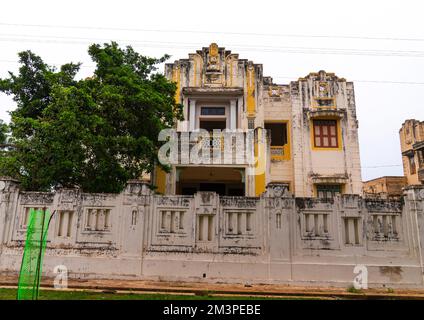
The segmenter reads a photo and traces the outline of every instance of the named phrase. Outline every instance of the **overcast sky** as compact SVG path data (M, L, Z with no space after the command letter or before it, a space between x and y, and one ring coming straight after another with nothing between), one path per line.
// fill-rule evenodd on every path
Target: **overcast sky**
M284 84L313 72L326 70L355 83L363 180L367 180L383 175L403 175L398 133L403 120L412 118L424 120L424 106L422 96L424 89L424 1L339 1L322 0L316 1L198 1L105 1L43 1L3 1L0 13L0 77L7 77L7 71L17 71L17 52L29 49L38 54L48 63L57 65L72 61L84 63L78 77L84 77L91 74L93 64L87 54L87 48L90 43L114 40L123 45L130 44L142 54L159 57L165 53L172 55L171 60L187 58L189 53L215 42L238 54L242 57L264 65L264 75L274 77L274 82ZM10 98L0 93L0 119L10 121L8 111L13 110L14 104Z

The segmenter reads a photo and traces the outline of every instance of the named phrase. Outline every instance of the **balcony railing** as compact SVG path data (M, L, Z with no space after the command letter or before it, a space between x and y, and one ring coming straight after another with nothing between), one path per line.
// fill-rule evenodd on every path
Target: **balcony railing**
M188 140L187 136L183 137L183 133L179 132L178 135L178 164L191 164L192 160L191 156L197 152L199 156L205 157L210 159L210 164L234 164L245 165L252 161L253 158L249 158L253 152L253 145L251 140L246 133L240 133L227 137L224 133L216 134L212 134L208 137L199 136L193 141ZM193 149L199 142L198 151ZM197 164L194 161L193 164Z
M283 160L284 158L284 146L271 146L270 149L271 156L271 160Z

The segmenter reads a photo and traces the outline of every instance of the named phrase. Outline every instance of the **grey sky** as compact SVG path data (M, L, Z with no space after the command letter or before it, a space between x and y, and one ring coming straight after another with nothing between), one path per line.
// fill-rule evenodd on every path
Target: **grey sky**
M424 113L421 94L424 90L424 21L422 17L424 6L422 1L307 1L127 1L85 1L75 0L71 2L47 1L14 1L3 2L0 14L0 77L7 77L7 71L17 71L17 52L29 49L40 55L49 64L60 64L71 61L84 63L79 76L83 77L91 74L93 64L86 53L89 43L115 40L123 45L130 44L144 55L159 56L165 53L172 55L171 60L187 57L188 54L214 41L245 58L264 65L264 75L273 77L276 83L288 83L311 72L326 70L355 83L356 98L359 127L362 174L364 181L382 175L402 175L398 130L405 119L412 118L424 120ZM0 119L9 121L8 111L14 108L13 100L0 93ZM398 40L370 40L369 38L397 38ZM402 84L389 82L409 82ZM68 26L79 28L62 28Z

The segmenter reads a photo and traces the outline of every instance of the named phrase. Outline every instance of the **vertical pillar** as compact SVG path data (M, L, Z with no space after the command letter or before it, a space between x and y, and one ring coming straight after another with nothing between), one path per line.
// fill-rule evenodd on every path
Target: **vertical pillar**
M17 202L19 193L19 182L11 178L4 177L0 177L0 254L1 252L1 246L7 242L9 238L9 233L12 229L13 219L12 213L16 211Z
M233 223L232 219L233 217L233 213L231 212L227 212L227 224L228 222L226 233L233 233Z
M239 123L239 127L242 129L246 129L246 127L243 127L242 115L244 114L243 112L244 106L243 108L244 99L241 97L238 98L237 109L237 123Z
M324 214L318 214L318 229L317 231L320 236L324 235L325 232L324 227Z
M168 232L172 232L172 217L173 219L172 211L167 211L166 218L166 231Z
M187 119L189 118L188 111L189 108L188 103L188 99L186 96L183 101L183 112L184 118L185 120L181 122L180 132L181 131L188 131L188 123Z
M410 222L407 226L408 229L404 235L410 237L410 251L414 250L417 255L421 269L421 284L424 284L424 186L413 185L411 186L407 186L404 190L404 196L405 204L403 208L403 215L409 216Z
M175 214L176 212L175 211L171 211L170 220L170 232L173 233L175 232L176 218L176 214Z
M256 133L256 139L254 148L255 150L255 155L254 159L256 160L255 169L255 196L259 196L265 191L266 179L265 175L266 169L266 147L265 143L266 139L263 129L259 129Z
M190 101L190 107L189 124L189 131L193 131L195 128L196 118L195 120L196 114L196 100L192 99Z
M237 114L236 107L236 100L234 99L230 101L230 128L231 130L235 130L237 126L237 122L236 115Z

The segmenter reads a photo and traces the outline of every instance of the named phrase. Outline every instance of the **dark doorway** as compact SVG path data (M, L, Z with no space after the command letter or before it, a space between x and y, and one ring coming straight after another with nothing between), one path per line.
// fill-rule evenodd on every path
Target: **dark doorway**
M265 123L265 128L268 132L268 137L270 137L271 141L271 146L283 146L288 143L287 142L287 127L286 123Z
M224 130L226 127L226 120L200 120L200 128L203 129L204 129L210 132L213 132L213 128L214 129Z
M182 187L181 190L181 194L184 195L193 195L197 192L197 188L195 187Z
M228 188L227 195L230 196L244 196L245 194L244 189L242 188Z
M221 196L225 196L226 192L226 188L224 183L200 183L200 191L211 191L215 192Z

